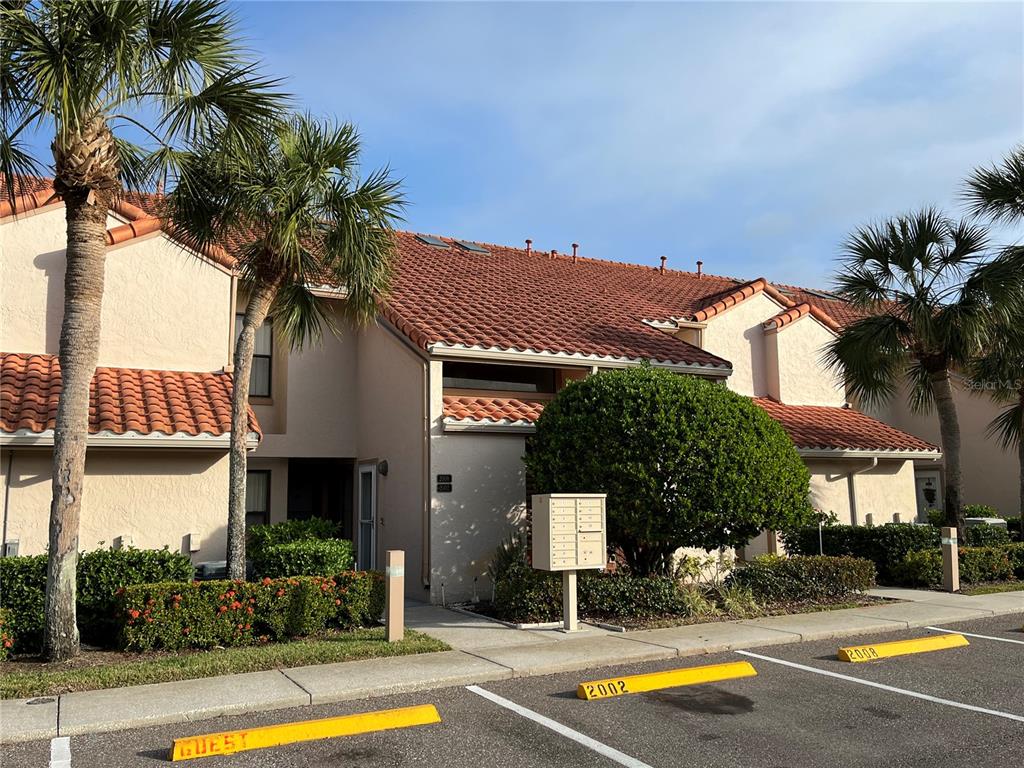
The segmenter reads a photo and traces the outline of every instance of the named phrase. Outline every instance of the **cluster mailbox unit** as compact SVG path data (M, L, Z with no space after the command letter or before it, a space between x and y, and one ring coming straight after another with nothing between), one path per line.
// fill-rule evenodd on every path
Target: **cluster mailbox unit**
M607 559L606 520L606 494L565 494L532 495L532 562L535 569L563 572L563 626L566 631L578 630L576 590L576 571L584 569L600 569L605 567Z

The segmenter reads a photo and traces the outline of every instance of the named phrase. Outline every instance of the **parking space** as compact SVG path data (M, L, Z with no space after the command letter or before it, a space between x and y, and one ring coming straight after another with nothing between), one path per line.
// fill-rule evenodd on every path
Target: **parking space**
M1024 764L1024 698L1022 694L1024 651L1020 614L887 635L754 649L749 656L736 652L516 680L300 709L71 738L71 766L152 766L165 761L173 737L420 704L436 704L442 723L297 744L181 764L207 766L357 766L369 768L412 765L481 768L485 766L630 766L634 768L680 766L1000 766ZM741 660L751 661L758 676L589 701L576 698L577 685L582 681ZM918 637L945 629L969 633L970 646L856 664L836 660L838 645ZM50 742L5 747L0 755L3 766L49 766Z

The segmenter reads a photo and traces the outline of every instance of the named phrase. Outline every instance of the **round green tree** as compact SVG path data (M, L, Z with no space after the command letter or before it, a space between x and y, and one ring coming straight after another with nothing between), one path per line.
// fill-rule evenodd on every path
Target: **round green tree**
M708 549L743 545L764 529L784 529L810 521L814 515L809 500L809 473L782 427L749 399L707 381L645 366L603 373L569 384L544 408L525 460L539 492L607 493L609 541L621 548L631 568L640 574L665 573L671 566L673 552L682 546Z

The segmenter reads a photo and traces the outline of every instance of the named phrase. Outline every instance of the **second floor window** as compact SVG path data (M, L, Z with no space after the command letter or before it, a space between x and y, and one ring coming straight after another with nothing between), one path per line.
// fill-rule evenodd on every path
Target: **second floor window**
M249 397L271 397L271 389L273 346L272 325L269 318L255 333L254 351L250 376ZM244 321L244 314L236 314L236 341L241 332Z

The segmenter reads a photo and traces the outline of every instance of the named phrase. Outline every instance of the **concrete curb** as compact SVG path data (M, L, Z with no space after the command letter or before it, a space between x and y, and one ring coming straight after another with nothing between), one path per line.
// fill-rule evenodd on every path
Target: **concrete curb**
M563 672L817 640L834 639L874 632L883 633L1000 615L1024 614L1024 593L1008 593L974 598L927 593L911 602L847 609L563 639L553 642L516 642L521 633L509 629L509 642L497 646L267 671L175 682L65 694L58 697L0 701L0 744L213 718L221 715L250 713Z

